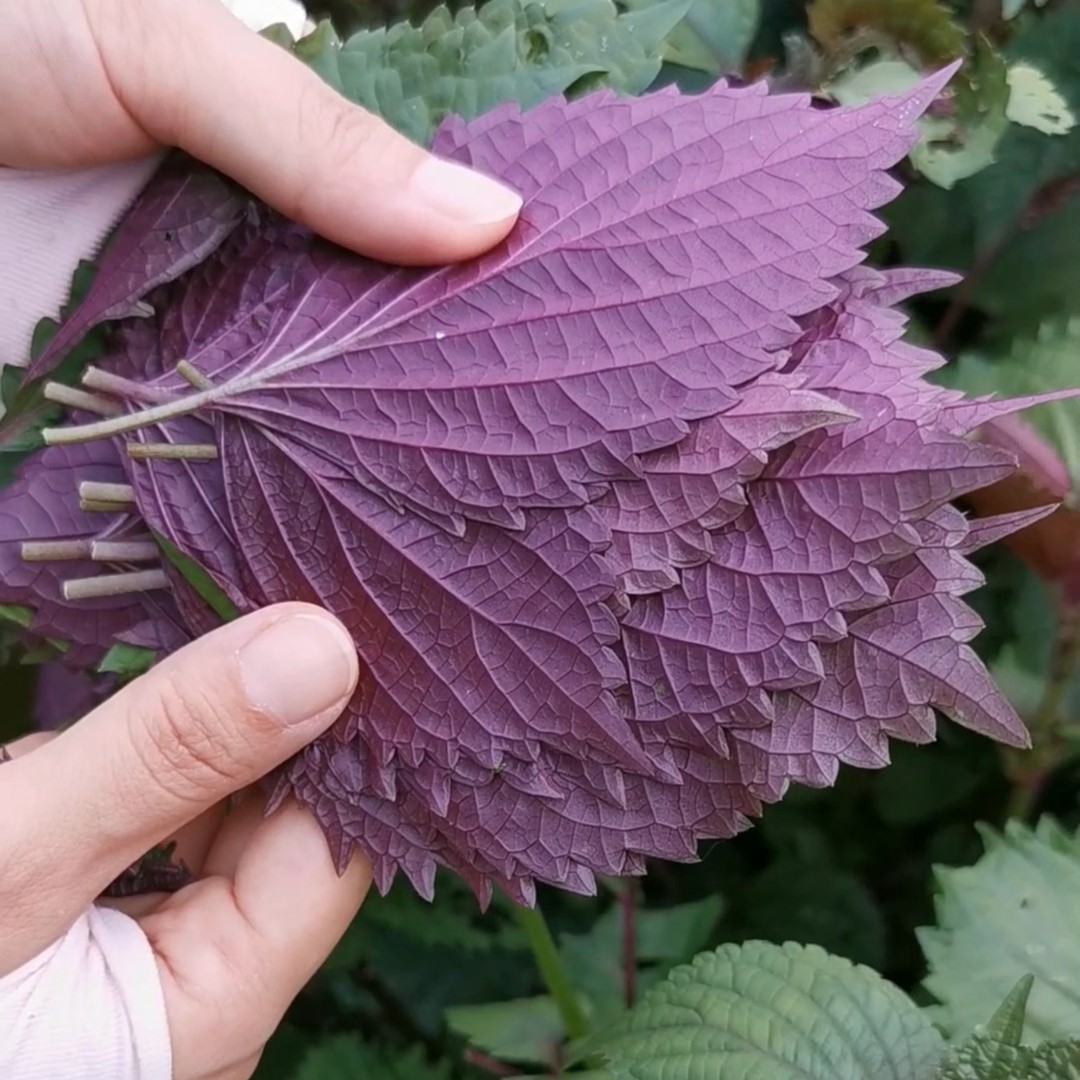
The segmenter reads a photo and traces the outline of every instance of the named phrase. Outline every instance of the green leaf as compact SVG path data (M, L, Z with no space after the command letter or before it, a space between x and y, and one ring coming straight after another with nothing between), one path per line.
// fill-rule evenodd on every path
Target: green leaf
M1075 127L1065 136L1049 136L1033 128L1014 124L1010 126L999 144L994 167L979 174L965 188L965 197L975 217L977 250L984 251L991 248L1020 223L1037 191L1045 185L1080 171L1080 128ZM1012 66L1021 61L1035 67L1059 90L1073 116L1080 107L1080 80L1077 76L1075 56L1080 55L1080 8L1065 4L1028 23L1006 49L1006 58ZM1002 261L1012 264L1010 269L991 282L995 292L1001 288L1001 307L1015 308L1017 300L1008 296L1008 289L1027 289L1022 277L1037 277L1029 269L1040 264L1036 248L1036 262L1019 263L1019 253ZM1075 243L1069 247L1075 263Z
M913 165L932 182L947 190L992 165L995 160L998 146L1008 127L1007 109L1010 98L1007 67L1002 57L980 42L973 60L965 69L966 79L958 92L955 119L927 117L920 121L921 139L910 155Z
M19 605L5 604L0 604L0 620L13 624L24 629L29 628L33 618L33 613L32 609Z
M616 1080L759 1080L932 1080L943 1053L942 1040L925 1016L897 989L871 970L829 955L817 947L749 942L739 946L727 945L698 957L692 965L678 968L612 1029L590 1040L581 1052L601 1054Z
M985 1034L1004 1045L1013 1046L1021 1045L1028 1002L1035 978L1029 974L1020 979L997 1009L986 1027Z
M921 78L920 73L905 61L891 57L884 57L860 66L847 68L828 84L827 89L830 95L841 104L855 106L882 96L900 94L912 88Z
M998 351L971 352L961 355L956 362L934 373L935 381L975 395L998 394L1003 397L1027 395L1072 388L1077 384L1077 357L1080 352L1080 317L1046 319L1033 335L1021 335ZM1040 405L1025 411L1024 418L1056 448L1069 473L1075 489L1080 481L1080 399L1067 399Z
M56 653L63 653L68 649L69 643L60 639L50 637L43 639L48 647L28 652L21 657L21 664L34 664L41 663L54 658ZM20 605L0 604L0 621L27 630L33 622L34 614L32 609Z
M554 1067L557 1062L559 1048L564 1040L564 1027L557 1005L551 997L544 996L480 1005L460 1006L446 1011L447 1026L476 1046L501 1061Z
M1080 1043L1048 1043L1036 1048L1003 1046L993 1040L977 1036L953 1053L940 1074L940 1080L1080 1080Z
M315 1040L286 1020L279 1025L265 1047L252 1080L291 1080L311 1044Z
M708 943L723 909L721 897L710 897L702 900L664 909L641 908L635 914L635 953L639 969L635 977L639 991L646 990L665 976L673 965L688 961ZM589 1000L594 1018L601 1023L616 1018L624 1010L624 984L621 911L616 904L602 915L586 934L561 934L559 948L573 984Z
M741 70L759 27L761 16L761 0L694 0L684 17L666 36L664 58L666 62L716 76ZM655 7L653 0L633 0L625 6L632 10L643 10Z
M162 550L164 556L176 569L185 580L223 622L231 621L239 616L239 611L221 588L215 583L206 570L195 561L182 552L163 536L155 534L154 538Z
M0 373L0 489L10 483L19 464L33 451L44 445L40 430L55 423L63 414L63 408L43 397L45 381L73 384L77 383L85 367L104 352L106 338L100 329L87 334L65 357L47 379L24 383L24 372L21 368L7 367ZM66 315L86 292L92 279L93 265L81 261L72 278L71 298L61 314ZM33 333L30 354L36 357L56 332L60 324L46 317L38 322Z
M365 1080L369 1077L373 1080L451 1080L452 1070L448 1063L428 1064L420 1048L415 1047L403 1052L371 1046L350 1035L342 1035L327 1039L315 1045L305 1056L299 1068L294 1074L293 1080Z
M1018 62L1008 68L1009 99L1006 114L1009 120L1015 123L1030 127L1049 135L1065 135L1076 125L1076 120L1066 101L1046 76L1030 63Z
M1080 836L1066 833L1050 819L1043 819L1035 830L1011 821L1003 834L984 828L985 855L973 866L954 869L937 868L936 926L917 932L930 969L925 986L942 1004L935 1017L954 1040L969 1037L1022 976L1033 973L1035 980L1027 1011L1024 1040L1061 1039L1080 1034L1080 865Z
M455 14L440 6L419 26L402 23L386 28L363 30L341 44L327 22L296 45L297 54L351 100L375 112L411 138L424 143L441 120L451 113L469 119L509 100L529 107L554 94L575 95L602 85L629 94L642 93L660 72L662 42L687 12L692 0L672 0L621 13L611 0L491 0L478 9L464 7Z
M158 654L153 650L118 642L111 647L101 661L97 669L99 674L115 674L125 681L132 679L146 672L153 664Z
M941 1080L1080 1080L1080 1043L1048 1042L1034 1048L1020 1046L1027 1004L1034 980L1029 974L1019 981L996 1012L988 1025L951 1054L941 1074Z

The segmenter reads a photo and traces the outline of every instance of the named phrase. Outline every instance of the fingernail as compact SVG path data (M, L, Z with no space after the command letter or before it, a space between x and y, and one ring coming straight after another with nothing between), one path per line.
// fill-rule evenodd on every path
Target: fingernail
M415 172L410 184L411 194L425 202L442 215L471 224L491 224L515 215L521 210L522 200L519 195L499 182L460 164L430 156Z
M286 725L299 724L343 703L353 686L356 678L356 647L342 628L331 620L309 615L294 615L274 624L243 647L240 652L241 676L249 702Z

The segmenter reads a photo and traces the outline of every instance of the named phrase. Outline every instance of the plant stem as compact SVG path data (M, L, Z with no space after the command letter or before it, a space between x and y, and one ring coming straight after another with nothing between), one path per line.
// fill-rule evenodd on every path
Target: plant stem
M45 383L42 393L46 400L72 408L107 417L115 417L123 411L119 404L87 391L56 382Z
M94 577L68 580L62 583L62 594L65 600L72 602L86 600L121 596L167 588L170 580L162 569L152 569L123 573L98 575Z
M172 394L159 388L146 385L90 365L83 373L81 382L84 387L122 399L128 399L144 404L158 404L172 399Z
M631 878L623 881L620 893L620 907L622 918L622 956L624 995L624 1002L627 1009L632 1008L636 997L636 933L635 924L637 892L636 880Z
M572 1040L583 1038L588 1032L588 1024L577 995L569 979L556 945L543 915L539 907L531 908L517 906L518 918L534 956L540 974L559 1011L567 1037Z
M92 502L104 502L118 504L129 504L135 502L134 489L131 485L116 483L110 483L95 481L84 481L79 484L78 491L80 499Z
M187 360L180 360L176 365L176 372L197 390L204 391L213 388L213 383Z
M188 460L197 461L216 460L219 455L217 447L212 444L137 443L127 443L125 448L128 456L136 460Z
M1073 602L1065 602L1060 611L1058 631L1045 689L1039 705L1030 722L1032 749L1026 753L1012 754L1006 763L1012 789L1007 808L1008 818L1027 820L1035 809L1046 779L1060 763L1067 748L1061 729L1061 713L1070 684L1080 658L1080 606Z
M79 561L89 560L92 555L92 541L85 539L75 540L43 541L29 541L22 544L20 553L23 561L30 562Z
M119 563L132 563L153 562L160 559L161 550L153 540L142 541L138 540L123 540L119 541L92 541L90 555L92 561Z
M465 1061L495 1076L502 1077L513 1077L521 1075L520 1071L509 1065L473 1048L469 1048L465 1053Z

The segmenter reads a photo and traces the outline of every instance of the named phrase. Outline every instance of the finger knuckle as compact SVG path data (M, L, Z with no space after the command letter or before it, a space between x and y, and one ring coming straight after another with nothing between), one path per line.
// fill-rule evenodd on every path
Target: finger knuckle
M320 82L309 87L301 97L297 118L299 127L297 144L305 148L301 160L307 164L298 173L293 216L306 221L319 206L325 204L327 183L335 177L358 179L371 170L371 162L379 162L382 167L400 151L401 137L383 121L334 93Z
M243 741L236 738L230 710L213 694L201 687L164 672L153 699L147 706L154 714L133 725L135 749L145 768L155 775L157 782L179 798L189 794L196 801L203 792L217 791L223 786L244 783L247 778L244 766Z

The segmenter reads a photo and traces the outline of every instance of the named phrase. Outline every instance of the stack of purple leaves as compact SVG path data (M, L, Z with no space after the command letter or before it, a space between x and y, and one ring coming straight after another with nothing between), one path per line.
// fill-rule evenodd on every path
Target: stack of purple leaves
M33 607L35 632L72 641L69 662L92 666L115 640L170 651L221 619L157 545L159 536L197 563L240 613L286 599L323 604L351 627L362 664L361 686L342 721L274 778L275 800L291 793L315 812L339 861L362 848L385 891L399 869L428 897L439 863L462 875L486 902L493 884L529 904L538 880L589 893L597 875L642 874L646 858L693 860L700 840L734 835L791 784L830 785L840 765L885 766L889 739L931 741L937 714L1016 746L1027 734L968 644L981 623L961 597L981 584L967 554L1050 510L971 522L952 501L1013 471L1010 454L967 437L981 423L1029 403L966 399L924 379L943 359L904 342L899 301L954 280L939 272L864 268L862 247L883 230L871 213L899 192L888 172L914 144L916 119L943 87L940 76L903 98L832 110L757 86L623 99L605 93L443 125L433 148L505 180L525 196L523 218L498 250L462 266L396 270L335 248L183 159L173 159L130 213L101 261L93 288L31 372L42 375L90 325L118 318L112 349L64 398L71 416L0 497L0 601Z

